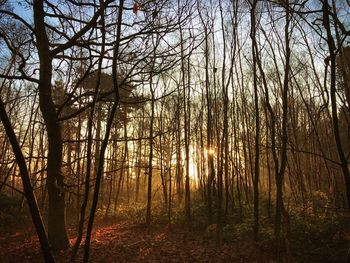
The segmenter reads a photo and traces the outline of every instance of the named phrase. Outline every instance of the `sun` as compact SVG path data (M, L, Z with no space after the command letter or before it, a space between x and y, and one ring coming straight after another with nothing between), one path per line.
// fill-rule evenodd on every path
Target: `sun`
M215 155L215 150L211 148L210 147L207 151L208 155L213 155L211 156Z

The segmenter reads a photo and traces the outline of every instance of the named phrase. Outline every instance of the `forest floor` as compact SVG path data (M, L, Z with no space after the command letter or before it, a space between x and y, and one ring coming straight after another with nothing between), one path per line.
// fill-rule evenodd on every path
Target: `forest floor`
M253 242L238 242L227 244L217 245L215 239L215 234L201 231L192 231L190 232L175 226L171 228L165 225L155 225L147 228L139 224L124 221L111 224L100 223L96 226L92 237L91 246L90 262L192 262L274 262L271 252L262 250ZM38 240L32 227L26 227L22 226L17 229L4 229L0 230L0 263L21 262L43 262L39 246ZM69 251L62 252L55 256L58 262L69 262ZM76 262L82 262L82 249L80 249ZM76 240L71 239L71 244Z
M226 241L219 245L216 240L215 231L197 230L188 231L182 226L174 225L170 227L166 224L155 224L148 228L139 223L135 223L129 220L110 220L96 222L91 242L90 262L198 262L277 262L272 243L266 244L241 239ZM21 224L0 228L0 263L17 262L39 263L43 261L35 231L32 224ZM289 262L345 262L343 255L339 261L334 256L331 261L329 256L323 256L323 253L334 254L339 246L331 240L327 241L324 246L317 245L316 249L311 250L307 248L307 242L316 243L318 238L308 240L298 233L300 251L294 250L293 256ZM69 263L70 250L61 252L56 255L57 263ZM82 262L83 250L82 247L78 253L76 262ZM75 233L75 229L70 229L71 237ZM349 244L350 234L344 241ZM73 237L69 242L74 243L75 239ZM285 255L282 262L287 262ZM300 250L305 246L305 251ZM308 255L304 254L308 249ZM331 250L333 246L336 250Z

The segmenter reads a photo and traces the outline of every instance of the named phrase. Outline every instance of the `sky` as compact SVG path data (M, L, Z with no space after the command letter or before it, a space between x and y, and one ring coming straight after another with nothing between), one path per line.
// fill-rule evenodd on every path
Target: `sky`
M32 21L33 21L33 18L32 9L27 6L29 5L24 2L26 1L20 0L22 1L15 0L11 0L10 3L13 7L16 14L17 14L26 20L27 22Z

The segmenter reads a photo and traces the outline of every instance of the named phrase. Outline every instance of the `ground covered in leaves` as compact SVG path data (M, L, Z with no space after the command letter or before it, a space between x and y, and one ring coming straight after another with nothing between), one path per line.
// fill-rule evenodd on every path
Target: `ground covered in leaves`
M93 262L203 262L273 262L273 257L269 251L264 251L256 246L253 242L235 242L218 246L215 241L214 234L201 231L193 231L189 232L177 227L169 227L165 225L157 225L147 228L141 225L124 221L107 225L99 225L94 232L91 244L91 252L90 261ZM30 227L19 231L1 231L0 240L0 262L43 262L42 257L40 253L38 241L33 228ZM71 251L66 251L55 255L59 262L67 262ZM82 256L82 250L81 248L76 262L81 262ZM74 239L70 240L73 244Z
M208 262L277 262L271 222L261 227L261 240L257 243L252 241L251 222L243 222L225 226L222 244L218 245L215 232L204 228L193 228L190 232L182 225L177 224L169 226L165 223L155 223L148 228L139 222L123 219L112 218L107 221L96 220L91 243L90 262ZM281 256L282 262L346 262L350 249L350 221L348 216L339 218L331 217L322 219L314 217L295 217L293 221L290 242L290 249L291 253L287 260L286 254ZM0 224L0 263L20 263L24 262L33 263L44 262L40 251L39 243L34 229L28 218L16 224ZM60 252L55 256L58 263L68 263L71 253L70 249ZM75 241L76 229L69 229L72 245ZM82 247L78 253L76 262L82 262L83 252Z

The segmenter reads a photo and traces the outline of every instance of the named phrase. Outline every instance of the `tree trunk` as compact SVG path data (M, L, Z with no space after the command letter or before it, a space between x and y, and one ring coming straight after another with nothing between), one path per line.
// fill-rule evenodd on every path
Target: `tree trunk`
M324 1L323 6L323 25L327 32L327 42L329 50L329 58L331 74L330 77L331 77L330 90L331 100L332 118L334 134L337 148L339 157L341 162L341 166L343 174L345 186L348 209L350 210L350 175L348 165L348 161L345 155L343 147L341 141L339 127L337 111L336 90L336 48L334 38L333 39L329 16L330 16L329 12L329 8L328 1Z
M40 61L39 80L38 88L39 90L39 102L40 108L44 121L48 138L47 182L49 199L48 224L48 235L51 246L55 250L65 249L69 246L69 242L65 225L65 197L63 181L63 176L61 171L62 155L62 149L61 126L58 120L56 111L51 92L52 92L51 80L52 76L52 60L50 52L48 39L46 33L44 18L43 1L34 0L34 16L35 32L37 43L38 53Z
M259 148L260 140L260 123L259 108L259 104L257 76L257 64L256 57L258 52L256 40L256 16L255 16L257 1L255 0L251 5L251 30L250 35L252 42L253 67L253 74L254 96L255 118L255 153L254 170L253 181L254 203L254 228L253 226L254 233L254 240L257 241L259 234L259 188L260 168L259 164L260 158L260 146Z
M37 201L33 191L27 166L19 144L5 109L3 102L0 97L0 118L4 126L7 135L11 144L18 165L20 170L20 174L22 181L25 196L27 200L33 223L35 227L39 240L41 248L45 261L50 263L55 261L53 255L52 255L50 246L44 226L39 208L38 207Z
M151 117L150 121L149 142L149 152L148 173L148 180L147 199L146 220L146 225L150 225L151 223L151 215L152 195L152 181L153 163L152 165L153 159L153 136L154 116L154 105L155 103L154 98L154 94L152 82L152 75L151 77L150 89L151 95Z

